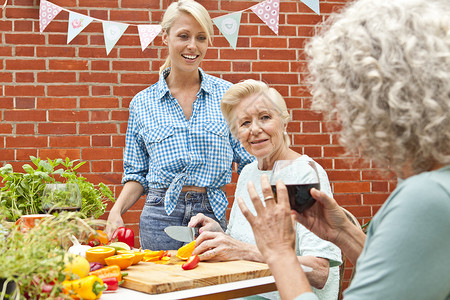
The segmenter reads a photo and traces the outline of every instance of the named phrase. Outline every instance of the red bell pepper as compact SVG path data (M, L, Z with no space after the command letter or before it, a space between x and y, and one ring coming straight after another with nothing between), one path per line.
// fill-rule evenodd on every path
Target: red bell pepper
M132 229L124 227L118 227L114 232L111 239L111 242L115 241L127 243L125 244L129 245L132 249L134 246L134 233Z
M188 260L183 264L182 265L182 269L186 270L190 270L196 268L200 261L200 257L199 259L198 255L192 255L194 256L190 256Z
M117 290L122 281L120 282L118 281L116 277L109 277L111 278L107 278L103 279L104 284L108 285L107 286L107 290L109 291L113 291Z

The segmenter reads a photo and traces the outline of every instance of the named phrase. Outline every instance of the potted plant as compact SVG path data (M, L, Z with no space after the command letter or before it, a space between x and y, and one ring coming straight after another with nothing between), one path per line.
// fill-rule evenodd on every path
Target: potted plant
M97 188L85 178L77 174L77 170L86 162L78 162L78 160L62 159L49 160L44 160L30 155L31 162L35 165L25 164L22 166L24 173L15 172L9 163L0 168L0 175L3 179L2 182L4 185L0 192L0 214L9 221L15 221L23 215L30 214L40 214L44 212L42 208L42 195L46 184L65 183L75 183L79 188L82 200L81 208L81 212L84 217L88 217L97 218L104 214L107 201L115 201L112 191L103 183L99 183Z

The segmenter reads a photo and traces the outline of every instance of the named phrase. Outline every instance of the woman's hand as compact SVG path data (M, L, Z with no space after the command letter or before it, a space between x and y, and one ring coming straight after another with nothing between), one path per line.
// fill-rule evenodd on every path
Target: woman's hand
M108 216L106 228L105 227L105 232L110 240L114 232L117 228L122 227L124 226L124 222L122 218L120 213L115 213L113 212L115 211L111 210Z
M296 220L303 225L309 230L321 238L331 242L336 243L339 237L339 236L345 225L348 225L348 219L343 211L334 199L326 195L325 193L313 188L310 193L317 202L310 208L300 214L294 211Z
M202 213L198 213L198 214L191 218L188 224L189 227L197 227L199 228L199 232L200 234L205 231L222 232L223 232L223 230L218 222L211 218L206 216Z
M249 210L241 198L237 199L240 209L251 225L253 230L257 246L264 257L271 270L276 282L277 288L282 299L293 299L302 293L311 292L309 283L302 269L294 249L295 243L295 231L289 203L287 190L284 184L280 181L276 182L277 190L277 200L274 199L267 175L262 175L261 180L262 191L265 199L265 208L254 187L253 183L249 182L248 186L248 191L258 216L254 216Z
M203 261L223 261L240 260L242 259L254 261L262 261L262 256L254 245L247 244L241 241L237 240L222 232L203 231L196 240L196 247L192 254L193 255L198 254L202 262Z
M247 186L250 197L256 210L257 216L254 216L249 210L241 198L237 199L240 209L252 227L257 245L265 260L269 263L271 259L275 259L282 253L295 254L295 230L290 209L287 190L284 184L280 181L277 182L277 200L274 199L267 175L261 176L261 184L262 190L265 200L265 207L262 203L252 182L249 182Z

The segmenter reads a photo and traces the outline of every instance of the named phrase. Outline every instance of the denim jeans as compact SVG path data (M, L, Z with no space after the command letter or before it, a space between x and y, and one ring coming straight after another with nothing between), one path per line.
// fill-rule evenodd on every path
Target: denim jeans
M176 225L187 226L190 219L198 213L202 213L211 218L219 222L225 232L227 225L227 221L225 216L219 221L214 215L206 193L190 192L181 192L175 209L170 216L166 214L164 207L164 196L167 189L149 189L143 210L140 217L139 230L139 234L140 244L142 249L159 250L176 250L186 243L171 239L164 231L164 227Z

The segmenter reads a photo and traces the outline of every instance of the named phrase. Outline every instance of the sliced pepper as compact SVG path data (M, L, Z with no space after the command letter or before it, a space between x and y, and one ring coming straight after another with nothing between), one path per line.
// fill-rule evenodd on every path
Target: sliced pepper
M182 265L182 269L185 270L189 270L193 269L197 267L200 261L200 257L199 259L198 255L192 255L194 256L190 256L188 260L183 264Z
M121 268L117 265L111 265L89 273L89 275L94 275L98 277L103 280L107 278L115 278L118 280L116 281L121 281L123 276L124 276L128 273L125 273L121 272Z
M65 293L69 294L72 298L79 298L87 300L92 300L99 299L103 291L107 289L107 287L100 278L94 275L91 275L78 280L68 281L64 281L63 284Z
M188 260L195 248L195 240L181 247L177 250L176 257L182 260Z

